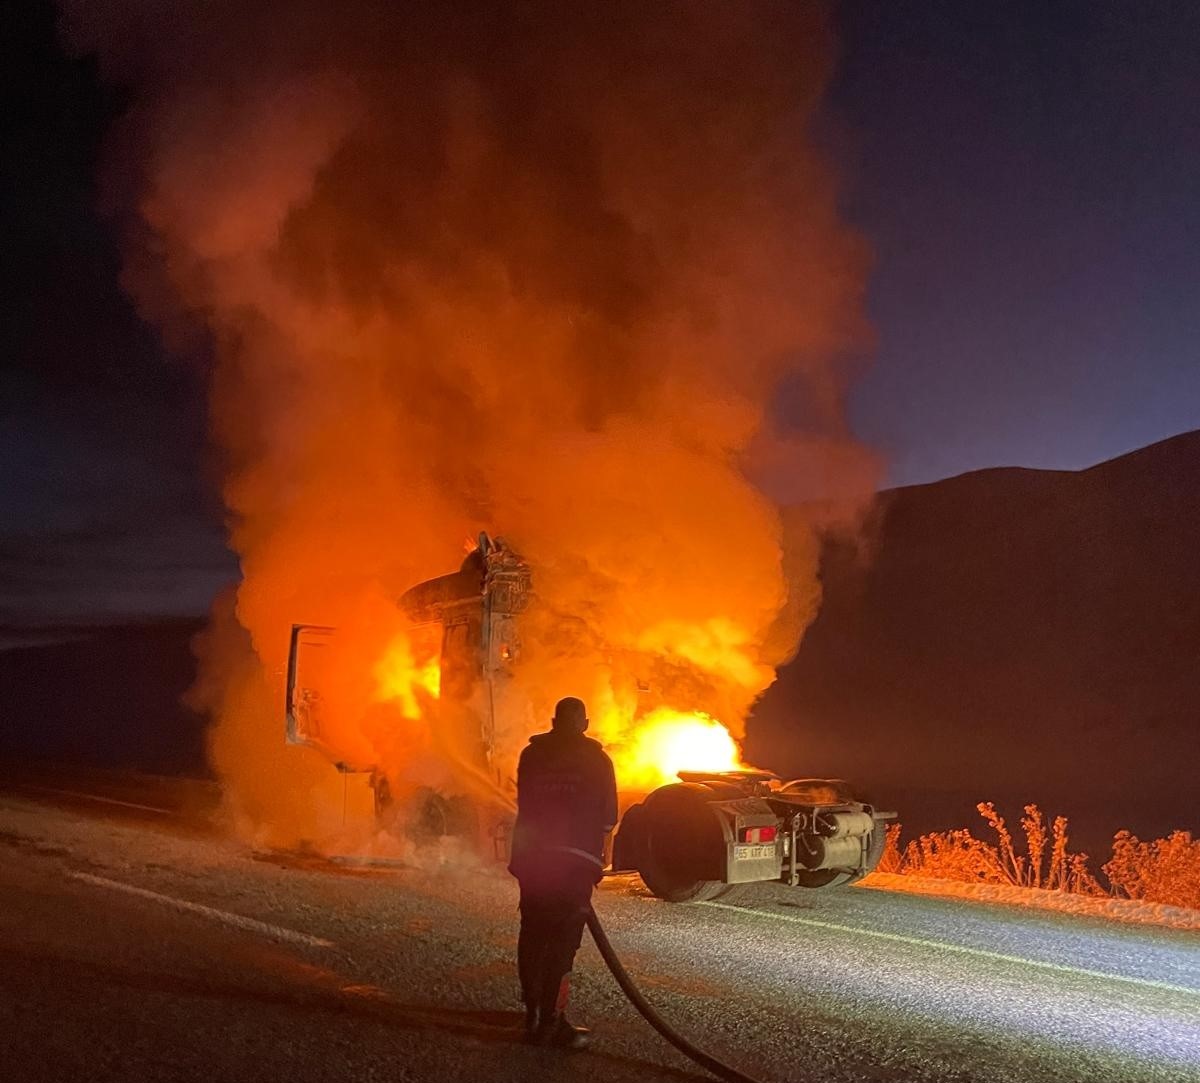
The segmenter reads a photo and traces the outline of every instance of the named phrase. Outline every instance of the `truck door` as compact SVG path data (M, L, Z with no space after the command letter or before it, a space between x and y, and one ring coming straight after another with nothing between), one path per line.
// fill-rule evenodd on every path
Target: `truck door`
M335 628L306 625L292 625L287 671L286 740L289 744L306 745L320 750L332 760L337 758L323 736L330 732L329 719L322 717L325 706L320 690L326 683L322 679L329 666L330 644Z
M371 822L379 816L382 802L387 801L386 782L373 765L349 763L340 758L326 738L334 732L326 713L328 706L320 690L331 686L327 679L332 662L334 628L308 625L292 625L287 671L286 712L286 743L294 745L303 745L317 749L329 760L338 773L343 825L353 821Z

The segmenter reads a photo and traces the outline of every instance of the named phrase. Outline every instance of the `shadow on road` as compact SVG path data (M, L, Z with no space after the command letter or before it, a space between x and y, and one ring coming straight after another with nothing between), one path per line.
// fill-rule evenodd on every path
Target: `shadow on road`
M374 985L344 983L330 970L302 967L310 983L271 988L203 976L167 973L72 957L56 952L0 944L0 970L9 976L53 973L61 991L64 984L118 988L168 996L195 997L243 1005L256 1004L295 1012L346 1017L413 1032L436 1033L512 1049L513 1056L527 1058L538 1079L577 1079L584 1075L576 1058L558 1051L534 1049L522 1042L522 1012L473 1009L396 1001L386 990ZM666 1078L684 1081L710 1080L708 1076L604 1050L602 1034L599 1046L582 1055L590 1065L598 1062L628 1071L636 1078ZM93 1003L104 1003L99 995Z

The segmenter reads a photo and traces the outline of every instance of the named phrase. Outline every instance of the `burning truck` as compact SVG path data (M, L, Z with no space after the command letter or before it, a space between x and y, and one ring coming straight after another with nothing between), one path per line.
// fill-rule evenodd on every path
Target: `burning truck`
M886 822L896 816L858 799L844 780L811 778L784 781L767 772L748 769L705 770L675 769L676 779L644 793L622 787L622 814L612 843L610 872L636 872L654 895L674 903L718 898L740 885L771 881L809 889L833 888L860 879L876 868L884 850ZM425 833L474 835L500 858L505 857L516 786L498 757L498 734L523 718L526 732L534 722L513 678L521 663L523 617L536 602L530 565L502 539L482 533L457 570L416 584L400 598L400 606L413 628L437 639L428 688L436 691L436 709L431 728L439 755L449 763L469 797L450 797L428 786L419 793L417 827ZM374 814L385 819L395 801L387 775L375 764L346 762L327 737L322 663L336 632L331 627L293 625L288 659L286 741L320 750L341 773L365 776L373 796ZM652 700L653 688L638 686Z

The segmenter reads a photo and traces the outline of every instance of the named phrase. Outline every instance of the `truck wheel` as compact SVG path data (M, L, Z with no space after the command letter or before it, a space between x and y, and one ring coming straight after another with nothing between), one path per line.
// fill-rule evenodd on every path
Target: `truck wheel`
M851 878L851 882L857 882L876 870L882 858L887 842L886 825L876 820L876 826L872 834L871 842L868 848L865 867Z
M640 839L638 872L648 889L658 897L673 903L688 903L705 901L716 897L726 886L722 881L709 878L715 865L724 854L724 840L719 823L708 806L706 788L692 784L675 784L653 792L642 807L637 823Z
M644 842L643 809L640 803L629 807L621 818L612 839L611 854L611 868L613 872L636 871L642 864L645 846Z
M670 879L660 879L656 872L646 869L640 874L647 887L653 894L667 902L682 904L701 902L716 898L726 885L719 881L695 881L688 883Z

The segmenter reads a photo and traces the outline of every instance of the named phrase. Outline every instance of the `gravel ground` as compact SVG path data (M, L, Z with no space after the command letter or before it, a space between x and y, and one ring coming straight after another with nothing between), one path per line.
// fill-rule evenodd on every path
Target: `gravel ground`
M24 1080L594 1080L614 1081L707 1078L656 1036L628 1006L587 940L577 969L575 1014L595 1028L595 1049L575 1057L525 1047L516 1039L516 887L499 868L467 862L425 868L355 869L294 855L257 853L179 822L140 822L135 810L99 814L0 796L0 1064L17 1065ZM664 1015L718 1056L765 1081L1087 1081L1200 1081L1200 936L1018 908L864 890L809 894L769 885L740 897L735 905L668 906L649 897L634 878L613 878L597 894L596 909L628 967Z

